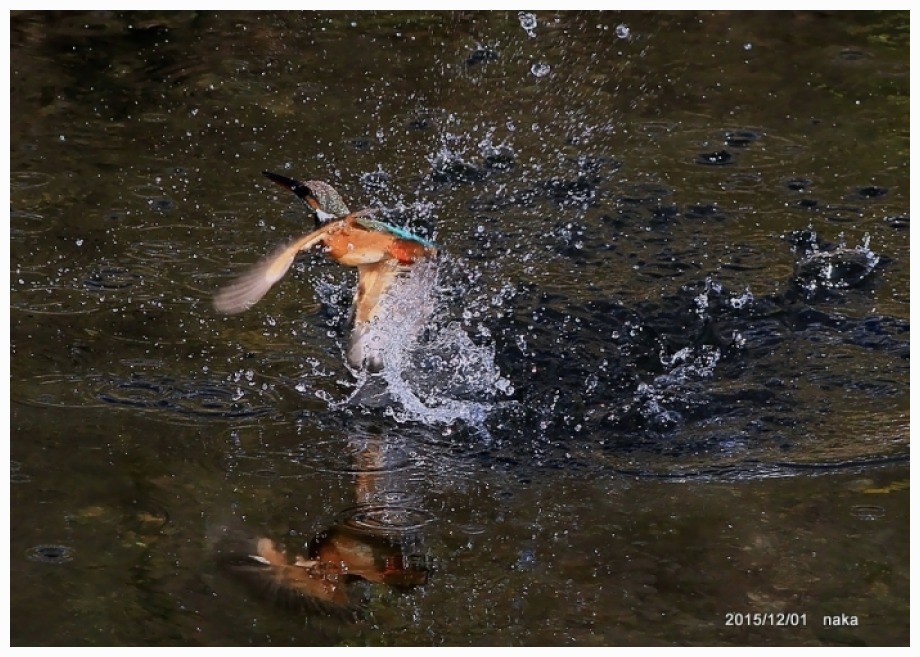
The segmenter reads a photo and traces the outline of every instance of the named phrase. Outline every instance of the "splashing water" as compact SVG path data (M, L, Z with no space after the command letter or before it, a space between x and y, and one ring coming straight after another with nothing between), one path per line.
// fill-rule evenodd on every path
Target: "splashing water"
M439 269L436 260L419 264L397 281L381 301L381 311L368 328L367 340L374 350L380 350L384 366L380 372L372 374L362 371L354 371L358 380L355 391L342 404L384 408L384 413L400 422L417 421L427 424L450 424L459 420L475 426L483 423L499 395L506 396L514 393L510 382L502 376L495 362L495 349L493 344L477 345L457 321L439 327L438 282Z
M796 279L800 286L808 295L813 295L822 289L827 290L851 288L863 282L876 268L881 258L869 248L870 236L866 233L862 244L858 244L854 247L847 247L841 235L837 247L821 248L815 236L806 248L804 255L796 264Z

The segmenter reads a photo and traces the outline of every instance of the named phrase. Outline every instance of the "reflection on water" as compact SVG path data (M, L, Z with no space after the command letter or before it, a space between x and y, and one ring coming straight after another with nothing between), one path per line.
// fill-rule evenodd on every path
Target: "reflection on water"
M339 520L310 539L303 547L304 553L290 558L274 538L266 537L242 539L226 528L221 529L216 548L219 563L231 573L245 580L258 591L267 594L272 602L295 611L347 620L362 618L365 605L357 596L355 580L402 589L425 585L428 579L428 569L422 543L423 529L433 518L419 506L420 497L407 489L412 479L401 448L385 439L352 438L347 445L352 456L355 481L355 505L342 512Z
M11 17L11 586L13 643L216 644L640 644L644 643L887 644L906 642L909 376L908 23L905 14L788 14L782 23L765 14L511 14L16 14ZM445 252L436 267L408 280L375 334L389 363L378 375L351 371L345 364L354 274L309 255L252 312L230 319L215 315L209 301L231 271L308 228L301 206L259 179L265 168L332 181L351 202L383 208L389 221L433 237ZM809 623L794 632L724 626L725 613L807 612ZM847 630L824 628L821 614L856 614L865 622ZM402 329L434 307L422 334ZM292 605L306 620L280 612L271 600Z

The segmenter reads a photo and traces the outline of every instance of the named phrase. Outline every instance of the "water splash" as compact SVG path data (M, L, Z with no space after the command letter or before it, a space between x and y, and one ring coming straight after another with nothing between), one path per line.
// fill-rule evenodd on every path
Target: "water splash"
M842 235L837 245L824 248L819 245L815 233L810 234L810 243L805 245L804 255L796 264L795 280L808 296L813 296L822 290L830 290L852 288L863 282L875 269L880 261L880 257L869 248L870 236L866 233L862 243L854 247L847 247Z
M542 63L534 63L531 67L531 73L534 77L541 78L546 76L550 74L551 68L548 64Z
M381 301L381 312L369 327L365 339L382 356L383 368L379 373L354 372L357 379L355 390L347 399L335 405L383 408L383 413L401 422L419 422L429 425L448 425L460 420L475 426L483 424L497 398L513 394L513 386L502 375L495 362L495 346L490 342L477 344L459 322L446 320L447 309L439 303L439 293L445 291L439 282L438 261L418 263L406 276L399 279Z
M476 142L473 133L447 133L441 136L440 148L426 157L432 169L431 178L436 183L473 183L481 181L496 172L511 169L516 165L517 152L506 140L495 142L496 127L486 127L484 136Z
M703 345L699 347L685 347L672 354L661 352L659 357L665 373L658 375L649 383L640 382L637 386L631 403L618 410L622 412L627 411L637 411L645 420L649 428L656 431L669 431L685 423L687 411L701 402L698 388L702 380L712 378L715 373L716 367L722 356L721 350L710 345ZM616 420L616 411L610 418Z

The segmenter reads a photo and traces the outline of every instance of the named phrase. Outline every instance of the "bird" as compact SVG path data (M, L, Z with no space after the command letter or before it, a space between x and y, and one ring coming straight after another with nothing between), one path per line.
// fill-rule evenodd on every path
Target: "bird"
M408 274L417 262L436 259L439 252L438 245L405 229L371 217L378 211L371 208L352 212L337 191L326 182L314 180L304 182L264 170L263 175L273 182L291 191L303 201L312 212L316 223L315 230L277 248L230 284L219 290L213 300L214 309L223 314L237 314L249 309L268 293L272 286L283 278L299 253L320 245L325 247L327 255L340 264L358 269L358 285L352 308L353 326L347 360L351 368L377 372L383 368L383 357L379 345L372 347L369 329L380 314L384 297L400 279Z

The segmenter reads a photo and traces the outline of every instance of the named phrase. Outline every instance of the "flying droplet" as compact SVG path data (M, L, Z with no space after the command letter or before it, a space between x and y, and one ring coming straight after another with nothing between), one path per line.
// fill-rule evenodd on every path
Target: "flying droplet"
M534 63L531 68L531 72L535 77L539 78L544 77L551 72L551 67L544 63Z
M519 22L522 28L527 32L528 36L532 38L536 37L536 33L535 31L537 24L537 20L535 14L522 11L518 13Z

